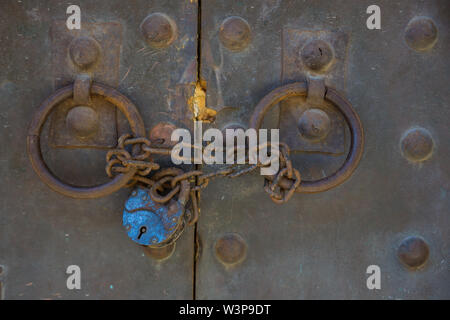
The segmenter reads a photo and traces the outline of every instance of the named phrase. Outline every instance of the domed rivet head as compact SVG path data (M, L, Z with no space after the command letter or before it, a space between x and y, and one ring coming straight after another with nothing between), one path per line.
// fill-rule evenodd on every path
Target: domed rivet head
M177 141L173 141L171 140L171 136L173 132L177 128L174 124L166 122L161 122L157 124L150 130L149 134L150 140L156 144L160 145L162 147L172 147L178 143Z
M327 136L331 128L331 121L327 113L319 109L307 109L301 116L298 121L298 127L299 131L304 138L314 141L323 139Z
M242 51L247 47L250 42L251 38L251 30L249 25L247 21L240 17L233 16L225 19L222 23L219 30L219 38L222 44L228 49L232 51Z
M171 45L176 38L177 34L177 29L176 24L170 17L165 14L161 13L154 13L147 16L142 22L140 27L143 34L148 44L155 48L165 48Z
M90 67L98 60L100 53L100 46L96 40L90 37L80 37L74 39L70 45L69 49L69 53L71 58L75 65L83 69L86 69Z
M414 128L407 131L403 136L401 140L401 150L404 157L410 161L419 162L426 160L431 157L433 150L434 143L431 135L426 129L422 128Z
M415 236L411 236L404 239L400 245L397 252L398 257L401 262L407 267L414 270L420 269L425 264L428 259L429 255L429 248L426 242L420 237Z
M135 190L133 190L131 194L132 196L136 196L137 195L137 191Z
M155 244L159 241L158 240L156 237L153 237L151 240L152 243Z
M148 246L144 247L144 251L147 256L153 259L160 261L165 260L171 257L175 250L176 243L172 243L172 244L159 248L148 247Z
M329 44L325 41L316 39L309 42L302 48L300 53L301 59L304 65L311 70L317 72L326 71L331 65L334 58L333 50Z
M411 20L408 24L405 31L405 40L409 47L415 50L420 52L429 50L433 47L437 40L437 29L434 23L430 18L424 17L416 17Z
M226 265L234 265L243 261L246 256L247 246L244 239L239 235L235 233L228 233L223 236L216 241L215 248L215 254L218 260L222 263Z
M90 107L84 106L78 106L69 110L66 116L66 126L73 134L79 138L86 138L91 136L97 132L99 125L99 119L98 115L96 111Z

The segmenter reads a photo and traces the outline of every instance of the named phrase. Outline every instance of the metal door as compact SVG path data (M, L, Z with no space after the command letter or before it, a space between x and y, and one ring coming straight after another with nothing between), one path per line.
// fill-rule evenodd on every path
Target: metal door
M449 155L448 110L450 65L447 61L450 5L445 1L302 1L272 0L239 2L182 0L166 1L79 1L81 30L67 28L73 3L57 0L5 1L0 5L0 105L2 170L0 228L0 297L4 299L292 299L357 298L382 299L449 298ZM303 182L332 176L352 152L354 132L337 106L323 101L323 95L335 91L358 115L364 129L364 153L344 183L323 192L295 193L286 204L275 204L264 190L264 178L257 172L234 179L216 179L199 193L201 214L196 226L186 229L174 245L157 251L137 245L127 237L122 225L122 210L131 191L124 189L98 199L72 199L49 189L34 172L26 152L37 138L26 131L39 106L58 96L66 96L43 125L40 144L44 160L55 175L68 184L85 187L109 182L105 169L105 156L122 134L134 129L144 131L147 138L167 142L174 127L192 129L194 120L202 120L219 129L254 127L261 100L272 92L293 83L290 88L308 88L307 97L288 96L264 115L263 128L280 128L280 140L289 145L294 166L299 170ZM141 115L145 128L136 120L132 126L111 102L123 102ZM75 265L81 269L81 289L68 289L68 267ZM93 79L98 95L113 93L116 99L90 98L85 87ZM375 4L380 9L381 28L371 27L370 18ZM379 270L381 287L371 287L369 279L374 269ZM201 87L206 91L206 104L192 108L192 99L202 99ZM53 185L54 189L70 194L74 189ZM93 111L81 105L89 100L97 108ZM216 170L214 166L201 165L195 169ZM159 158L162 169L171 164ZM64 88L71 83L69 99ZM42 179L52 185L47 175Z
M237 2L214 1L202 2L202 45L201 76L207 84L207 105L217 111L216 126L221 129L228 127L248 128L251 117L259 101L277 87L313 76L325 77L325 83L343 93L359 115L365 131L365 150L359 166L350 179L341 185L325 192L295 194L287 204L275 205L263 190L263 178L258 174L240 179L215 181L202 194L202 214L198 224L198 236L202 248L196 271L196 294L199 299L223 298L274 299L357 298L380 299L449 298L449 166L449 62L449 1L285 1L277 0ZM296 123L304 102L289 97L266 116L267 128L280 128L280 141L288 141L293 151L291 158L305 180L319 179L336 171L348 151L349 131L341 141L339 131L329 133L331 139L326 143L303 141ZM381 29L369 29L367 7L378 4L381 12ZM366 273L370 265L379 266L381 274L381 289L369 290L366 282L372 272ZM331 109L328 117L335 119Z
M188 0L174 1L79 1L75 3L60 0L16 1L7 0L0 4L1 66L1 169L0 260L1 270L0 279L2 299L191 299L193 290L193 230L186 230L169 260L162 261L150 258L142 247L135 244L126 237L122 225L123 203L130 192L124 189L104 198L88 200L75 200L52 191L34 173L27 156L26 145L27 127L40 104L56 90L74 81L81 69L92 76L94 81L113 87L136 105L145 123L147 133L157 126L169 122L181 127L189 126L190 117L186 102L190 92L196 83L197 20L197 2ZM104 170L106 150L122 131L126 131L126 122L115 109L103 101L97 101L100 127L90 141L79 140L64 125L64 104L48 120L42 134L42 147L45 160L53 172L64 181L75 185L88 186L103 183L108 180ZM66 286L69 265L78 265L81 271L81 290L69 290ZM81 12L81 29L68 30L65 23L75 11L68 7L77 4Z

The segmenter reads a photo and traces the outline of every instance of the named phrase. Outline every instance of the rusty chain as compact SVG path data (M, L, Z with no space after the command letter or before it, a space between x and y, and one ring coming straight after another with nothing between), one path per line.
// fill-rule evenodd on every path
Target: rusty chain
M210 181L219 177L235 178L252 172L258 168L267 166L261 163L250 164L248 157L249 150L246 150L245 164L233 164L215 171L207 173L200 170L192 170L180 174L174 166L160 171L160 165L152 160L152 155L160 155L171 156L172 148L157 147L160 141L152 141L143 137L135 138L130 134L124 134L118 140L117 148L109 151L106 156L106 173L111 178L120 173L128 173L132 168L137 171L126 186L130 187L139 184L149 189L152 200L158 203L166 204L180 192L180 182L187 180L190 185L190 200L192 212L188 212L188 224L192 225L199 219L198 192L207 187ZM290 157L290 148L284 143L279 143L280 148L278 153L280 166L278 172L272 176L265 176L264 189L275 203L281 204L286 202L291 198L301 181L300 172L293 167ZM293 181L287 190L280 182L284 178ZM264 144L266 148L270 144ZM258 146L258 150L263 146Z

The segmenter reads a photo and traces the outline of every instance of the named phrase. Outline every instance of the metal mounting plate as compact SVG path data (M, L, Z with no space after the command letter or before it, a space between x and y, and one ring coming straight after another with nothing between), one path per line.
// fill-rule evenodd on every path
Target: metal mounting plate
M344 90L345 84L346 62L348 40L348 36L343 32L317 31L297 30L298 29L285 28L283 31L282 82L287 83L295 81L306 81L307 77L316 76L324 77L327 85L334 87L340 90ZM280 103L280 140L291 146L292 151L305 152L317 152L335 154L342 154L345 150L345 132L344 119L334 106L328 103L318 106L313 106L326 112L331 121L331 128L326 138L319 141L311 141L302 137L297 128L297 120L311 105L303 98L294 97L286 99ZM331 52L331 60L328 66L325 70L313 70L309 68L302 57L302 52L307 45L313 41L322 41L330 46Z
M100 23L83 23L82 30L68 30L64 21L55 21L51 28L53 73L55 81L54 83L55 89L73 82L76 75L80 73L89 73L93 80L114 87L118 87L120 51L122 42L122 25L116 22ZM116 145L117 139L116 108L109 103L99 98L93 98L91 107L95 110L99 118L99 128L96 134L87 138L80 139L66 127L66 116L70 109L75 106L71 99L60 105L55 111L51 120L50 145L55 148L110 148ZM89 37L95 39L100 48L99 56L96 62L86 70L80 69L71 59L69 49L74 40L80 37Z

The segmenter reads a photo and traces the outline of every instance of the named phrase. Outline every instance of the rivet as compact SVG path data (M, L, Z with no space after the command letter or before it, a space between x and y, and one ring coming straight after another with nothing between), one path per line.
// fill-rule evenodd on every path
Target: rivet
M142 197L143 202L144 201L147 201L148 199L148 197L145 193Z
M437 29L434 23L430 18L424 17L414 17L408 24L405 31L405 38L406 42L410 48L419 52L428 50L432 48L436 42L437 38Z
M133 190L131 194L132 196L136 196L137 195L137 191L135 190Z
M98 129L99 125L99 120L98 115L96 111L90 107L86 106L78 106L69 110L66 116L66 124L67 128L75 134L79 138L85 138L90 136L96 133Z
M426 129L422 128L414 128L405 132L401 140L401 150L404 157L411 161L419 162L427 159L431 157L434 145L433 140L430 133Z
M244 239L239 235L235 233L229 233L224 235L216 241L215 248L215 253L218 260L222 263L226 265L233 265L243 261L246 256L247 246Z
M145 254L151 258L159 261L167 259L172 256L175 250L176 245L177 244L173 243L172 244L159 248L150 247L145 245L144 250Z
M240 17L233 16L225 19L222 23L219 30L219 38L222 44L228 49L232 51L241 51L247 47L250 42L251 38L251 30L249 25L247 21Z
M171 138L172 132L177 128L174 124L166 122L161 122L157 124L150 130L149 135L151 141L163 147L171 147L178 143L178 141L172 141Z
M304 65L313 71L319 72L324 71L329 68L332 62L334 57L333 50L330 45L326 42L322 40L315 39L307 43L301 50L300 55Z
M158 241L159 240L155 237L154 237L151 239L152 243L157 243Z
M79 68L86 69L90 67L97 61L100 54L100 46L96 40L90 37L80 37L74 39L70 45L69 52L72 60Z
M165 48L171 45L176 38L177 34L177 30L176 23L169 17L165 14L161 13L154 13L147 16L142 22L140 27L143 34L148 44L156 48Z
M326 137L330 131L331 125L331 121L328 115L323 110L313 108L305 111L301 116L298 121L298 128L302 136L307 139L312 140L320 140Z
M398 257L401 262L406 266L411 269L416 270L422 267L426 262L429 256L429 248L426 242L421 237L415 236L411 236L404 239L400 245L397 252Z

